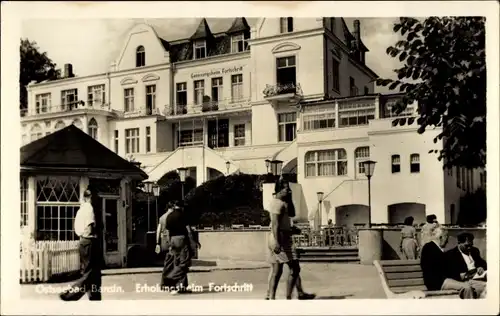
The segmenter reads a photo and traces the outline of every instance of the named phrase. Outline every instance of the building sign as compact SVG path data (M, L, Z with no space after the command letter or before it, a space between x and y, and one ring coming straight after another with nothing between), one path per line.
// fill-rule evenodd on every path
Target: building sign
M211 77L215 76L219 76L227 74L233 74L238 73L243 71L243 66L233 66L233 67L214 69L209 71L201 72L191 73L191 77L192 79L197 78Z

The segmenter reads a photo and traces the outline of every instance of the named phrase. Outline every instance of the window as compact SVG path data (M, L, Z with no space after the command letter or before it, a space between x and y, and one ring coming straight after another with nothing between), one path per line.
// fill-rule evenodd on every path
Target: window
M204 40L199 40L194 42L194 58L197 59L205 58L207 56L206 49L206 41Z
M124 98L125 112L129 112L134 111L134 88L127 88L125 89L124 90Z
M238 124L234 125L234 146L244 146L245 144L245 124Z
M65 123L62 121L58 121L55 126L54 129L56 131L60 130L61 129L65 128Z
M347 155L345 149L331 149L329 150L311 151L306 153L305 157L305 161L306 177L325 176L340 176L347 175Z
M412 154L410 157L410 169L411 173L419 173L420 171L420 165L419 154Z
M293 32L293 18L291 17L287 17L285 18L280 18L280 33L284 33Z
M391 101L386 103L386 116L384 116L388 118L393 117L402 117L413 116L415 111L413 106L407 106L401 113L397 114L394 109L397 102L398 101Z
M358 94L358 89L355 84L355 79L352 77L350 77L350 96L357 96Z
M136 50L136 67L142 67L146 65L146 60L145 49L143 46L139 46Z
M78 90L76 89L68 89L70 90L65 90L61 91L61 110L71 110L78 101Z
M296 112L291 112L287 113L278 113L278 130L279 142L288 142L293 141L296 137Z
M200 129L186 130L181 130L178 135L179 139L178 140L179 147L183 147L201 145L203 144L203 129L199 128Z
M40 94L36 95L36 114L44 113L48 112L51 106L51 93L47 93L43 94Z
M368 125L369 120L375 119L375 104L370 101L360 100L358 101L339 101L338 109L339 113L339 127L344 127L364 125Z
M21 178L20 181L20 225L21 227L29 225L28 224L28 211L27 207L28 203L28 182L27 178Z
M131 129L125 129L125 136L126 154L137 153L139 153L139 128L133 128Z
M369 160L370 154L369 147L367 146L365 147L360 147L355 150L356 170L356 176L363 175L365 174L365 169L364 162L368 160Z
M212 101L214 104L218 104L218 101L222 101L223 97L223 78L221 77L217 78L213 78L212 81Z
M74 177L62 176L56 177L52 176L50 177L38 177L36 188L36 211L37 221L36 226L39 233L38 239L43 240L76 240L77 236L74 232L73 224L76 213L80 206L79 199L79 194L80 190L79 183L79 177Z
M149 115L153 114L153 113L156 108L156 85L149 85L147 86L146 87L146 103L147 115Z
M400 155L392 155L391 160L392 173L399 173L401 171L400 164Z
M151 131L149 126L147 126L146 129L146 152L151 152Z
M367 95L369 94L369 88L366 86L364 86L364 94Z
M330 18L330 31L331 29L332 33L335 33L336 27L335 28L336 22L335 18L331 17L333 18Z
M41 126L37 124L36 124L31 128L30 135L30 140L31 142L34 141L43 137L43 134Z
M277 84L283 86L289 86L290 89L284 89L283 93L288 93L292 90L295 91L296 79L296 60L294 55L289 57L277 58Z
M309 110L302 115L303 119L303 130L313 130L335 128L335 110L330 108L327 109L314 109L314 112L310 111Z
M232 75L231 78L231 97L233 102L238 101L243 99L243 76L242 74L238 74L236 75Z
M118 153L119 149L119 132L118 130L114 130L114 141L115 153L119 154Z
M90 136L96 140L98 139L98 126L97 122L93 117L89 122L88 129L88 133Z
M245 38L244 34L238 34L240 35L236 35L232 36L231 41L231 52L233 53L242 52L248 50L248 45L247 38Z
M104 105L105 101L105 86L103 85L95 85L97 86L92 86L88 87L88 98L87 102L89 106L100 105Z
M194 102L197 106L198 105L202 104L204 95L204 80L197 80L199 81L194 81Z
M176 102L177 106L183 106L187 105L187 83L183 82L184 83L177 83L176 86Z
M332 66L333 84L333 89L337 91L338 93L340 90L340 72L339 70L340 64L338 60L334 58L332 58Z

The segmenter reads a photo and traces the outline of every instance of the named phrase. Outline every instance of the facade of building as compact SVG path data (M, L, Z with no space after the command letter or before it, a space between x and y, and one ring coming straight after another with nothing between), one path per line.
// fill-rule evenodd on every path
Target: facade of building
M418 135L413 107L398 115L409 117L405 126L393 126L391 107L400 96L374 94L374 80L378 77L365 63L366 48L361 39L359 21L354 21L354 32L350 32L343 18L260 18L249 24L245 18L203 20L183 39L170 39L167 33L146 24L138 24L127 34L121 51L108 72L84 77L74 76L72 66L66 64L63 79L28 85L28 108L21 113L22 143L28 143L70 124L74 124L122 157L140 162L150 181L158 180L169 171L186 166L198 185L222 174L237 172L260 174L267 172L265 159L278 159L284 161L283 172L297 173L300 216L303 220L313 214L323 225L330 219L339 224L364 223L367 217L367 183L361 162L369 159L378 161L372 181L372 222L386 223L399 222L407 215L413 215L419 222L426 214L435 213L441 222L451 223L458 210L458 198L469 188L480 186L479 175L469 172L443 171L442 164L428 151L440 145L432 142L437 130ZM325 193L320 215L316 194L319 190Z

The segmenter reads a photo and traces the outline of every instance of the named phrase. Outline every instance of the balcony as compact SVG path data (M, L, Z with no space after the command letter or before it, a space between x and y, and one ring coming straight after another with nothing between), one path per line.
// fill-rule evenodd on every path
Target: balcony
M33 107L26 109L21 109L20 112L21 119L25 120L28 119L37 119L43 117L62 116L75 114L79 114L86 111L102 111L114 114L118 113L112 109L109 104L105 103L86 103L83 101L78 101L54 106L47 106Z
M274 101L297 102L302 98L303 94L300 84L289 83L287 84L279 84L279 83L275 85L271 85L267 84L263 92L265 100Z
M231 113L235 113L250 110L250 98L245 98L236 100L229 98L216 101L211 100L207 99L201 104L195 104L177 105L167 106L165 112L168 116L172 117L187 116L198 116L208 114L225 113L223 114Z
M158 108L139 107L141 108L134 108L133 110L127 111L116 111L118 115L119 118L132 118L148 116L155 115L165 115L165 111L159 108Z

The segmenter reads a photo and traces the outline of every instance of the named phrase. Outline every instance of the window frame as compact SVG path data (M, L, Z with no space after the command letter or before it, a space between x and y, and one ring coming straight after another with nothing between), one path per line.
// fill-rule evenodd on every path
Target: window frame
M293 17L281 17L280 20L280 34L284 34L294 32L294 22Z
M416 153L414 153L410 155L410 173L420 173L420 155ZM418 161L415 162L414 159L415 157Z
M401 173L401 156L398 154L394 154L392 155L391 156L391 173L394 174Z
M194 91L193 89L194 95L194 104L197 105L202 105L203 103L203 98L205 95L205 80L201 79L203 80L195 80L194 83ZM197 87L197 84L200 84L201 82L201 86Z
M36 94L35 99L35 108L36 114L45 113L49 112L51 107L51 92L47 93ZM44 102L45 100L45 105L43 104Z
M134 87L129 87L131 88L124 88L124 112L133 112L135 109L135 91ZM128 95L127 96L127 92L129 92L132 94Z
M130 129L125 129L125 153L128 154L136 154L140 153L140 129L138 128L128 128Z
M240 123L238 124L234 124L233 129L234 146L245 146L246 144L246 124L244 123Z
M145 48L143 45L139 45L136 49L136 68L145 67L146 65L146 55Z
M145 89L146 93L146 109L151 109L151 113L149 114L153 114L153 113L156 108L156 84L152 84L150 85L146 85ZM147 103L151 102L151 104L150 105Z
M61 93L61 110L71 109L74 104L78 103L78 89L76 88L71 89L62 90ZM68 96L73 96L73 101L68 101Z
M89 120L88 127L88 133L93 139L98 140L98 124L96 119L95 118L91 118L91 120Z
M326 177L343 177L348 176L348 160L347 151L343 148L334 148L330 149L312 150L305 153L305 178ZM327 165L330 164L334 167L329 170L333 170L332 174L319 174L325 172L320 172L320 167L323 165ZM325 152L331 152L333 155L333 159L320 160L320 154ZM310 174L309 166L314 166L314 170L313 174ZM339 173L339 170L343 170L342 174ZM341 152L344 155L340 155Z
M146 153L150 153L151 151L151 128L150 126L146 126Z
M103 84L100 84L96 85L88 86L87 91L87 105L93 107L91 106L98 105L102 106L106 103L105 100L106 95L105 92L105 85ZM95 95L99 95L100 94L99 98L94 98Z
M246 38L244 33L240 33L231 36L231 53L236 53L243 52L248 50L248 38ZM242 47L242 51L240 49L240 42Z
M244 99L243 82L243 74L233 74L235 75L231 75L231 100L232 102L236 102L240 101ZM235 95L236 93L240 93L242 95ZM236 91L235 92L236 87L238 87Z
M207 45L206 40L195 40L193 43L193 59L195 59L195 60L207 58L208 54L207 53ZM198 51L200 52L200 56L198 58Z
M340 60L334 57L332 57L332 89L335 91L340 93Z
M114 130L114 145L115 153L117 153L118 155L119 149L119 130Z
M370 160L370 146L361 146L356 148L354 153L356 166L355 165L356 171L356 178L357 178L362 175L365 175L365 169L364 162ZM367 155L360 155L362 151L367 150Z
M278 142L281 143L291 142L295 140L297 136L297 112L295 111L288 111L290 112L285 112L277 113L278 129ZM292 125L293 127L293 137L291 140L287 140L287 131L288 125ZM296 118L293 121L283 120L280 118L285 118L289 115L292 115ZM282 138L283 135L283 140Z
M305 131L326 130L331 129L336 129L336 112L335 108L327 108L325 109L320 109L308 110L304 111L302 115L301 114L302 120L302 130ZM332 126L329 124L332 123Z

